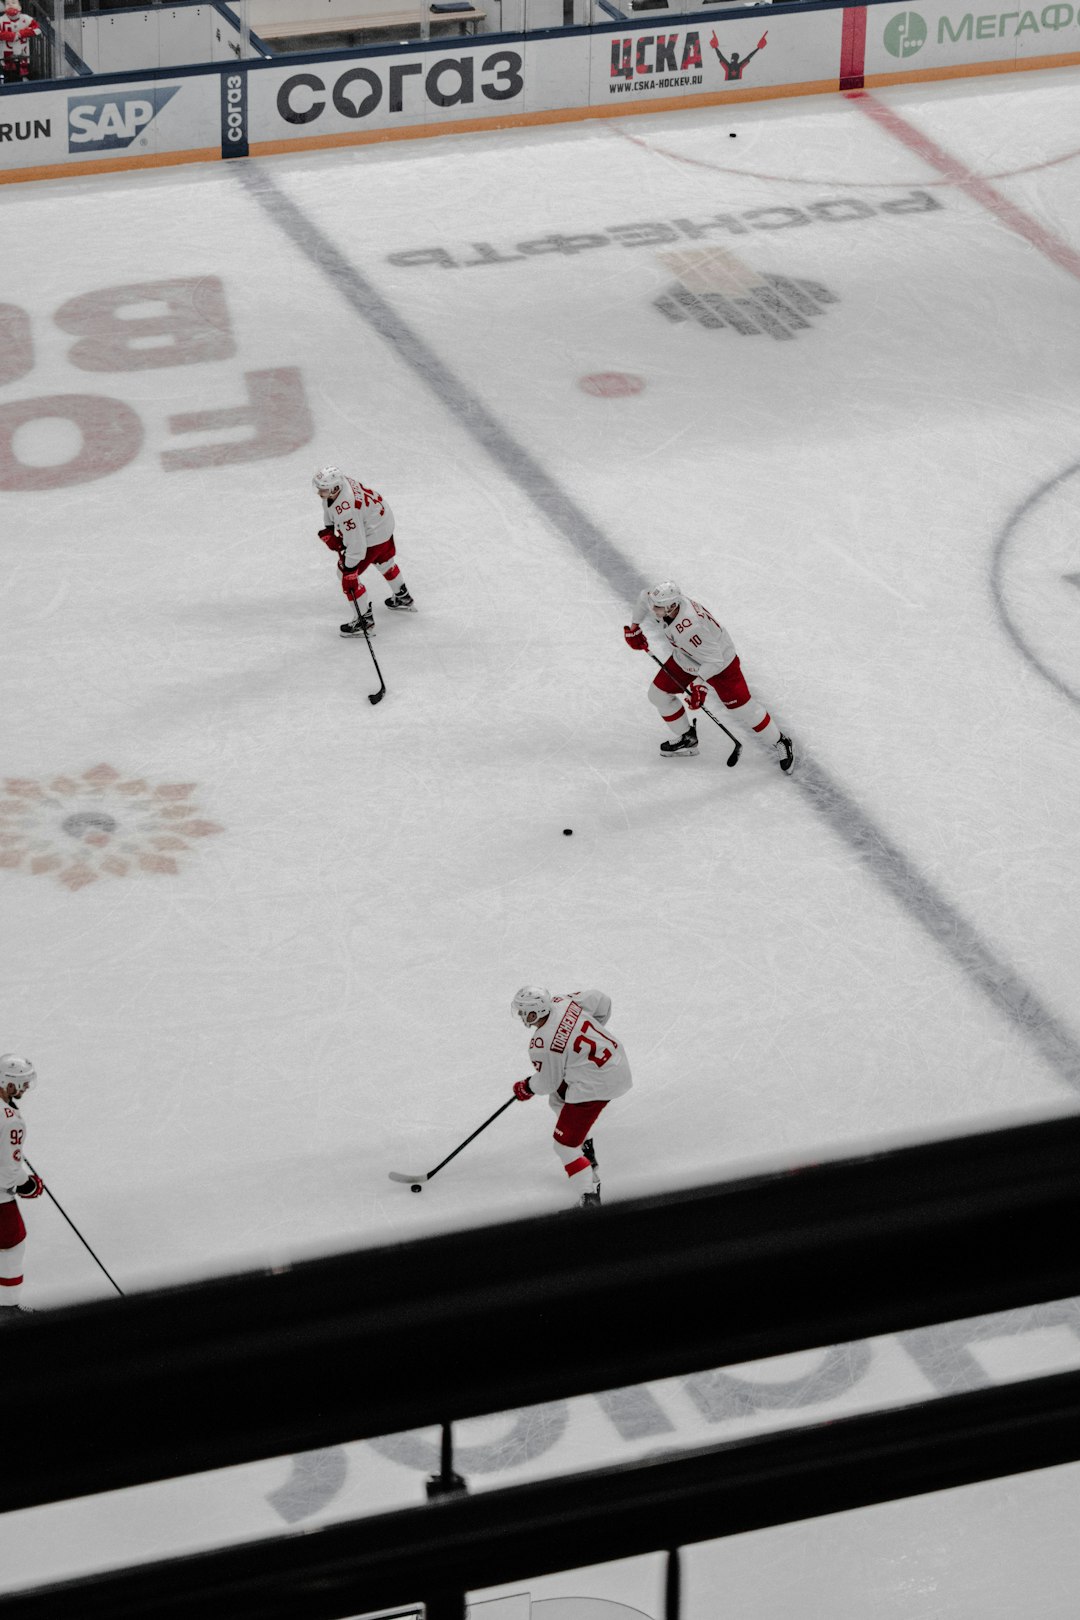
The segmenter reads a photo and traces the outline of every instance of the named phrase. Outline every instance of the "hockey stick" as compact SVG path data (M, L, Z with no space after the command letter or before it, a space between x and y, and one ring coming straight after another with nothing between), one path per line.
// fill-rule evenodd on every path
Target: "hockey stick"
M368 694L368 700L370 704L374 705L380 702L386 693L386 684L377 660L374 651L363 617L358 600L354 600L354 605L357 621L361 629L381 685L376 693Z
M43 1190L52 1202L119 1295L124 1298L123 1290L118 1285L57 1200L48 1186L38 1174L30 1162L24 1159L27 1168L41 1181Z
M737 764L743 744L735 736L709 709L702 705L700 711L713 721L729 738L735 744L733 749L726 761L727 767L733 767ZM656 664L670 676L671 672L661 660L650 651L649 655ZM684 694L688 694L693 683L692 677L690 683L681 687Z
M492 1115L445 1158L431 1170L425 1173L409 1174L398 1172L389 1172L389 1179L411 1185L414 1191L419 1191L423 1183L429 1181L479 1135L485 1130L509 1107L519 1099L512 1094Z

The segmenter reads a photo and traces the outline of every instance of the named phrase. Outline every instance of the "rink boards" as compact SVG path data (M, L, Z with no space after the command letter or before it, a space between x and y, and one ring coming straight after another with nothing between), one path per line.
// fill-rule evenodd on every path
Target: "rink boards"
M415 44L118 74L0 89L0 179L7 181L359 144L396 139L838 91L906 81L1034 69L1080 63L1080 11L1066 0L1031 11L970 11L946 0L908 10L886 2L857 7L819 5L743 10L715 16L658 14L649 22L419 42Z

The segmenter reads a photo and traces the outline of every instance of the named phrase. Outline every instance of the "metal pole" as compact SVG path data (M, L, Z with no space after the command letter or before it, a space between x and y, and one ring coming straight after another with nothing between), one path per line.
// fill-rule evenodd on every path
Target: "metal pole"
M668 1551L665 1575L665 1589L664 1620L680 1620L681 1582L679 1549L675 1548Z

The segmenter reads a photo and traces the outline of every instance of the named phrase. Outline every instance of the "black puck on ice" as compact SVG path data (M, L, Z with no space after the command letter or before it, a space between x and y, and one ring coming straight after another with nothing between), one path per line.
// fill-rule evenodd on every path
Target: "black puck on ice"
M413 1183L415 1184L411 1184L411 1192L419 1194L422 1190L422 1184L418 1183Z
M738 132L731 131L733 132L729 132L729 138L736 138L736 133Z
M567 836L572 836L573 829L568 827L563 829L563 835L569 837Z

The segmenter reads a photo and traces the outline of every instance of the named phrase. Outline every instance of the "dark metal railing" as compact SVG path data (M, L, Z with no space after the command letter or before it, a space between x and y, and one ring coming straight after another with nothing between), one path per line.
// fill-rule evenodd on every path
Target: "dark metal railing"
M448 1424L457 1419L1080 1294L1080 1119L1069 1117L616 1205L591 1218L549 1217L304 1263L292 1268L47 1313L4 1339L19 1354L18 1399L5 1407L5 1445L20 1464L0 1474L0 1507L8 1509L434 1424L444 1425L443 1475L453 1475ZM193 1615L199 1604L233 1615L347 1616L420 1596L448 1615L465 1591L793 1519L1080 1458L1080 1374L1067 1374L473 1497L451 1488L415 1509L89 1580L45 1595L0 1599L0 1615ZM588 1310L588 1334L566 1328Z

